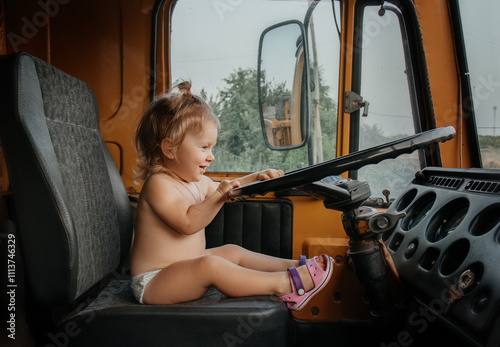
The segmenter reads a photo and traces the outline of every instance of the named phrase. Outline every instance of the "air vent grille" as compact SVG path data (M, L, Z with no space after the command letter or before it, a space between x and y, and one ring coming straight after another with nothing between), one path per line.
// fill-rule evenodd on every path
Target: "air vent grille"
M469 191L478 192L497 193L500 192L500 183L498 182L488 181L470 180L472 181L469 181L465 188L465 190Z
M452 189L456 189L461 185L464 180L463 179L446 177L435 176L431 176L429 179L428 183L438 187L448 188Z

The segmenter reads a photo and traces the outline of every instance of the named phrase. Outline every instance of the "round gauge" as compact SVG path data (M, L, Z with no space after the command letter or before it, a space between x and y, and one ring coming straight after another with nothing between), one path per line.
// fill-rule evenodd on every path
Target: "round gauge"
M447 204L437 212L435 213L428 226L426 235L429 242L436 242L442 240L457 229L465 217L469 208L469 201L463 197L452 201Z
M399 212L400 212L405 209L409 206L416 196L418 191L416 190L418 189L413 188L404 194L397 204L396 210Z
M466 239L461 239L456 241L445 250L441 263L440 268L441 273L445 276L451 275L454 272L460 267L468 255L470 247L470 242Z
M402 225L402 229L407 231L412 229L418 225L427 215L432 208L434 204L436 197L435 193L432 192L424 195L418 199L415 203L411 205L407 212L407 215L404 219Z
M478 214L474 219L471 224L470 229L470 233L474 236L480 236L485 234L494 229L500 222L500 214L497 212L500 211L500 204L496 204L489 206Z

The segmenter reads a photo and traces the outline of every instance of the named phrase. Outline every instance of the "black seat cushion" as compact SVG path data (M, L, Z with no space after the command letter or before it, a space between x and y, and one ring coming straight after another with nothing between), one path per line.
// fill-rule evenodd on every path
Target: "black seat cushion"
M233 346L287 346L287 330L288 312L282 301L276 297L263 296L243 298L228 298L212 287L203 298L195 301L174 305L141 305L136 302L131 291L129 277L113 279L92 304L69 319L62 322L59 327L60 331L51 335L61 342L66 339L70 346Z

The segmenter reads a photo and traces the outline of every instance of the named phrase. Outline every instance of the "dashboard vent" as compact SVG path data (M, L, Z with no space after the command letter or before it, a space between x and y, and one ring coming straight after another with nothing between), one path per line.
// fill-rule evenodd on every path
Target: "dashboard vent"
M453 189L457 189L462 183L464 180L462 179L446 177L435 176L431 176L429 179L428 183L438 187Z
M470 180L472 181L469 181L465 188L465 190L475 192L479 192L496 193L500 192L500 183L496 182L488 181Z

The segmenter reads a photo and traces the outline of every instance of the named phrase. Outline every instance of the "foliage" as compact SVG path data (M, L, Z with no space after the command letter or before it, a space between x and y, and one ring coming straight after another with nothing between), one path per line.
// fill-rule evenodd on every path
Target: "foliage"
M480 134L479 139L480 148L481 147L493 147L500 148L500 137L494 136L481 136Z
M336 157L337 113L337 104L330 96L330 87L323 82L322 74L323 75L321 68L319 68L319 89L320 93L319 100L319 111L322 135L323 159L326 160L331 159ZM311 97L314 105L314 96L311 96ZM315 94L313 90L311 94ZM314 70L311 74L314 75Z
M481 150L482 162L483 168L492 169L500 169L500 137L492 136L483 136L479 135L479 142Z
M207 94L201 96L208 100L215 114L219 117L221 124L221 132L218 139L218 143L214 151L216 161L209 167L213 171L249 172L265 169L271 167L278 168L288 171L308 166L309 164L307 147L284 151L270 150L265 145L262 132L258 107L257 72L254 68L245 69L239 68L223 80L226 84L216 97L207 98ZM322 138L329 159L335 156L336 103L327 95L328 87L321 87L321 97L320 112L323 131L329 135ZM269 100L274 99L280 95L287 94L283 85L272 85L266 82L264 90Z

